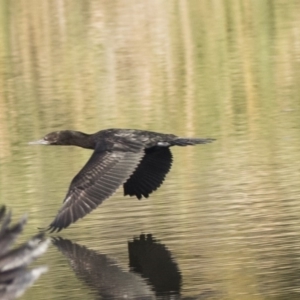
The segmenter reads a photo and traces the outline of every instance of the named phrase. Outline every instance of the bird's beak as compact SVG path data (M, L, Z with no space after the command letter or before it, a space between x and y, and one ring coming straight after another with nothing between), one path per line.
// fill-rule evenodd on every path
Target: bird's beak
M32 145L41 144L48 145L49 143L49 141L47 141L44 139L39 139L41 140L34 141L27 143Z

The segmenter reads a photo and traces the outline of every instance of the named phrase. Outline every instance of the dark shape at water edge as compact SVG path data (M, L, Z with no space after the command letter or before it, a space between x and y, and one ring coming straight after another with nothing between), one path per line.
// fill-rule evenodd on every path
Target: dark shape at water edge
M170 250L163 244L154 239L151 234L146 235L142 234L140 237L128 242L129 261L129 265L132 271L140 274L144 278L153 286L157 296L162 296L170 294L179 296L182 282L182 277L177 264L172 257Z
M94 150L92 155L86 164L74 178L71 183L63 204L54 220L48 228L51 232L60 230L67 227L93 210L109 197L122 185L124 189L124 195L135 196L139 199L143 197L147 197L154 191L161 186L165 178L166 174L170 171L172 163L172 155L170 149L173 146L184 146L209 143L215 140L208 138L184 138L171 134L165 134L148 131L129 129L106 129L93 134L88 134L76 131L65 130L50 133L40 140L29 143L33 144L58 145L72 145Z
M43 266L32 269L28 269L27 266L33 261L43 254L48 248L50 241L49 239L45 239L41 233L33 237L27 242L16 248L11 249L15 241L22 232L27 219L24 217L17 223L11 226L11 213L6 213L6 209L3 205L0 209L0 225L1 223L0 232L0 300L10 300L21 296L29 286L35 282L41 274L47 271L47 267Z

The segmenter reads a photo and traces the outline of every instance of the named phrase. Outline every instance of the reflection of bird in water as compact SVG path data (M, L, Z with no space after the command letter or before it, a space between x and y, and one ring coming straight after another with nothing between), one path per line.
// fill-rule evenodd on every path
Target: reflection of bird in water
M205 290L195 297L184 297L179 293L181 292L182 278L178 265L174 260L170 251L165 245L159 242L150 234L145 235L143 233L140 237L128 242L129 262L130 269L135 272L141 274L153 288L156 295L156 299L165 300L194 300L217 299L215 297L217 293L211 290Z
M28 287L33 284L38 277L48 269L45 267L39 267L32 269L27 269L27 267L30 263L41 255L47 250L50 240L48 239L44 239L42 234L39 234L33 237L26 243L14 249L11 248L15 240L21 233L26 222L26 218L23 217L21 221L14 225L10 226L11 220L11 213L6 214L6 210L3 205L0 209L0 220L1 224L0 231L0 300L9 300L14 299L22 295L26 289Z
M171 253L166 246L158 242L150 235L141 235L140 237L128 242L129 260L129 265L132 271L139 273L144 278L153 286L157 296L168 295L166 294L178 295L180 292L182 278L177 264L173 259Z
M156 295L174 295L179 294L181 283L181 275L177 265L171 256L171 252L162 244L157 242L148 234L147 238L136 239L132 242L128 242L128 247L130 263L130 267L135 272L126 272L113 260L106 255L97 253L96 251L90 250L83 246L70 242L72 241L59 238L53 238L54 245L68 258L73 269L76 275L93 289L97 291L104 299L156 299Z
M32 142L29 144L66 145L73 145L94 150L92 156L80 172L76 175L72 181L63 204L56 217L49 227L53 231L62 229L67 227L72 223L83 217L94 209L115 192L119 186L123 184L124 190L124 195L135 196L139 199L143 197L147 197L162 184L171 167L172 161L172 155L170 151L170 146L184 146L210 143L214 139L190 138L186 138L178 137L172 134L165 134L147 131L128 129L109 129L100 131L94 134L87 134L80 132L67 130L63 131L52 132L39 141Z
M100 296L99 299L140 299L142 300L155 299L154 293L144 279L136 274L124 271L115 261L104 254L100 254L83 246L73 243L69 240L60 238L53 238L53 243L68 259L77 277L84 282L94 291Z
M202 291L197 297L182 297L180 293L182 280L181 274L177 264L172 257L170 250L164 245L156 240L150 235L141 235L140 237L128 242L129 262L130 272L127 272L118 266L117 262L106 255L98 253L94 251L65 239L59 238L53 238L53 243L68 259L73 270L78 278L83 281L94 291L101 297L96 299L124 299L141 300L145 299L178 300L216 299L217 293L211 290Z

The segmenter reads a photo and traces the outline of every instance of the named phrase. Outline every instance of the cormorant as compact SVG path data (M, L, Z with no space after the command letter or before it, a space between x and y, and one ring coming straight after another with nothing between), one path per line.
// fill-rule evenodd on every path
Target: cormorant
M170 149L171 146L185 146L199 144L205 144L214 141L214 139L206 138L184 138L171 134L165 134L148 131L129 129L106 129L93 134L88 134L76 131L66 130L53 132L48 134L40 140L29 143L32 144L61 145L72 145L94 150L92 155L86 164L74 178L71 183L63 204L54 220L49 226L50 231L60 231L84 216L89 213L115 192L119 186L123 184L124 190L124 195L135 196L139 199L143 197L147 197L161 185L172 164L172 155Z

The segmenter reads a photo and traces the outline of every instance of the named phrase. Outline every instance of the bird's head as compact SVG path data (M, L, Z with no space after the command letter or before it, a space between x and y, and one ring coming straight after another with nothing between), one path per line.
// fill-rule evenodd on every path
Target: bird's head
M66 130L62 130L64 131L58 131L52 132L46 135L41 139L36 141L29 142L29 144L33 144L52 145L77 145L77 141L83 137L88 135L77 131Z

